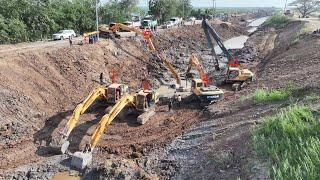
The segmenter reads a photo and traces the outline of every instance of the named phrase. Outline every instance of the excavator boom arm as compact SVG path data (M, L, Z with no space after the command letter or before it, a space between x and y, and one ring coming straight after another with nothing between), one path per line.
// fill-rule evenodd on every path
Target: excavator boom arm
M202 66L197 57L193 54L192 54L189 61L189 65L188 67L187 74L191 72L190 71L192 67L192 66L196 68L199 73L200 77L205 84L208 85L208 79L207 75L204 70Z
M128 31L136 32L138 34L143 36L144 32L143 34L143 31L139 30L139 29L127 26L121 23L116 23L114 26L110 27L110 30L114 32L118 31L120 29Z
M217 43L220 48L227 57L228 59L232 58L231 54L228 51L222 42L222 41L219 35L218 34L212 27L208 22L207 20L203 20L202 23L202 27L204 31L206 38L208 42L209 48L213 49L214 48L213 43L211 37L212 36Z
M170 62L162 55L159 55L159 54L156 49L151 39L150 35L143 33L145 32L138 29L131 27L125 25L120 23L117 23L109 29L114 32L115 32L120 29L136 32L139 35L143 36L145 40L147 43L148 47L150 51L151 52L157 56L165 65L172 74L172 75L176 80L177 84L181 85L181 80L177 72Z
M95 148L100 138L103 134L107 126L112 122L125 106L129 104L134 102L135 96L131 94L126 94L128 95L123 96L112 108L109 112L109 113L103 116L99 123L99 124L91 138L90 147L91 147L91 151Z
M63 132L63 134L67 139L79 120L80 117L87 109L98 97L103 96L106 94L107 89L103 87L100 87L91 92L87 98L75 108L71 117L67 123L66 129L65 131L67 132Z
M176 83L180 85L181 83L181 79L175 68L174 69L173 65L162 55L157 56L159 57L169 70L175 79L176 81Z

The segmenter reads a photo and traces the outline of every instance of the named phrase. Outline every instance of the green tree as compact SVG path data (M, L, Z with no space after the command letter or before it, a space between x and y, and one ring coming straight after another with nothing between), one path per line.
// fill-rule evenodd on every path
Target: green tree
M184 17L184 18L190 15L192 8L190 0L150 0L149 3L149 12L150 14L155 16L160 22L163 22L169 20L172 16Z
M180 17L183 17L185 19L189 16L191 15L192 8L191 1L189 0L179 0L177 3L176 11L176 15Z
M63 29L74 29L78 33L82 34L82 33L95 30L95 0L0 0L1 7L0 10L0 43L31 41L46 38L50 38L53 33ZM112 0L100 7L100 17L104 22L112 17L113 20L117 22L122 22L129 19L131 13L135 11L138 12L137 4L139 0Z

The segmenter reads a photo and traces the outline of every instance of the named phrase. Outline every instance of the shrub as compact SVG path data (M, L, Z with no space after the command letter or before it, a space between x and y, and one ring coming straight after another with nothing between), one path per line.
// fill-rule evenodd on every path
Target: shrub
M274 16L273 16L269 18L265 21L264 25L276 28L282 28L291 20L287 19L289 18L283 15L279 14Z

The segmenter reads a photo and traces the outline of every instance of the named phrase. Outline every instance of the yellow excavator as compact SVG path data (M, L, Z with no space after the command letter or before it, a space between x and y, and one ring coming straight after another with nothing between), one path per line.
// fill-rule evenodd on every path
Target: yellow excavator
M58 150L60 147L60 151L64 154L67 150L70 144L68 140L70 134L77 124L81 115L85 113L85 112L90 106L93 103L98 99L102 99L106 101L106 103L112 105L116 103L120 100L120 98L128 93L128 86L127 86L123 84L113 83L108 86L104 87L100 87L93 90L86 99L75 108L72 115L68 121L64 129L61 134L61 138L57 141L53 141L50 146Z
M144 124L149 118L155 114L154 107L158 101L157 92L150 90L141 90L136 93L132 93L126 94L119 100L117 102L110 110L107 114L103 116L91 137L90 143L86 145L83 151L79 151L74 153L72 157L71 164L75 168L82 169L92 162L92 152L96 146L101 137L104 133L107 127L117 116L126 106L130 106L134 108L140 115L138 116L137 120L140 124Z
M139 29L131 27L129 27L123 24L119 23L115 23L107 29L105 26L100 26L100 29L98 30L105 32L112 32L114 33L121 29L127 31L131 31L137 33L137 35L143 36L146 42L151 53L153 53L157 58L161 60L166 67L171 73L174 78L175 78L176 82L176 83L179 87L181 84L181 79L178 73L171 63L165 58L166 57L159 53L158 53L153 43L151 36L151 31L149 30L145 30L143 31Z
M86 166L92 162L92 151L93 151L108 125L112 122L121 111L123 108L130 104L134 105L135 98L135 94L126 94L110 109L109 113L103 116L93 134L91 137L91 139L90 143L86 145L86 146L82 152L80 151L74 153L72 157L71 164L74 167L81 169L85 168Z
M191 85L191 90L193 93L200 101L203 105L207 105L221 100L224 98L224 92L220 89L215 86L208 86L208 77L198 59L194 54L192 54L189 60L189 64L186 75L187 75L187 78L192 78ZM192 67L195 67L199 73L200 77L200 79L198 78L194 78L192 74L190 72Z

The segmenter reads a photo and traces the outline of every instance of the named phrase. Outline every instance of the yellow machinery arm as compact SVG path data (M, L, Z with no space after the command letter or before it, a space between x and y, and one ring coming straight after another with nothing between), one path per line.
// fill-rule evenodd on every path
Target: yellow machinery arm
M162 60L162 61L171 73L176 80L177 84L181 85L181 81L180 77L175 69L172 65L163 55L159 55L159 53L157 52L155 47L152 41L151 36L144 33L144 31L131 27L125 25L120 23L117 23L111 27L110 26L110 30L113 32L116 32L117 30L122 29L127 31L131 31L135 32L139 35L143 36L148 45L149 50L154 54L160 59Z
M135 96L135 95L130 94L126 94L112 107L108 114L104 115L100 121L91 138L91 141L89 145L87 144L83 152L78 151L73 154L72 158L71 165L77 168L82 169L92 162L92 152L95 147L103 134L107 126L112 122L125 106L131 103L134 104Z
M67 123L66 129L64 130L63 134L65 137L67 139L71 132L73 130L77 123L80 117L87 109L98 97L103 96L107 93L107 88L101 87L100 87L91 92L87 98L75 108L71 117Z
M189 65L187 71L187 73L189 73L193 65L196 68L199 73L201 79L202 79L207 76L206 75L206 74L204 70L197 57L193 54L192 54L189 61Z
M98 142L101 136L104 132L106 128L116 117L121 111L124 107L130 103L134 103L135 96L131 94L126 94L128 95L124 95L112 108L109 112L109 113L103 116L99 123L99 124L91 138L90 147L92 152L93 148L94 149Z
M172 74L175 79L177 84L181 85L181 80L179 75L176 70L172 65L163 55L159 55L159 57L169 70Z
M144 35L144 32L136 28L130 27L125 25L121 23L117 23L111 27L110 28L111 31L114 32L118 31L120 29L128 31L132 31L137 33L138 34L142 36Z

